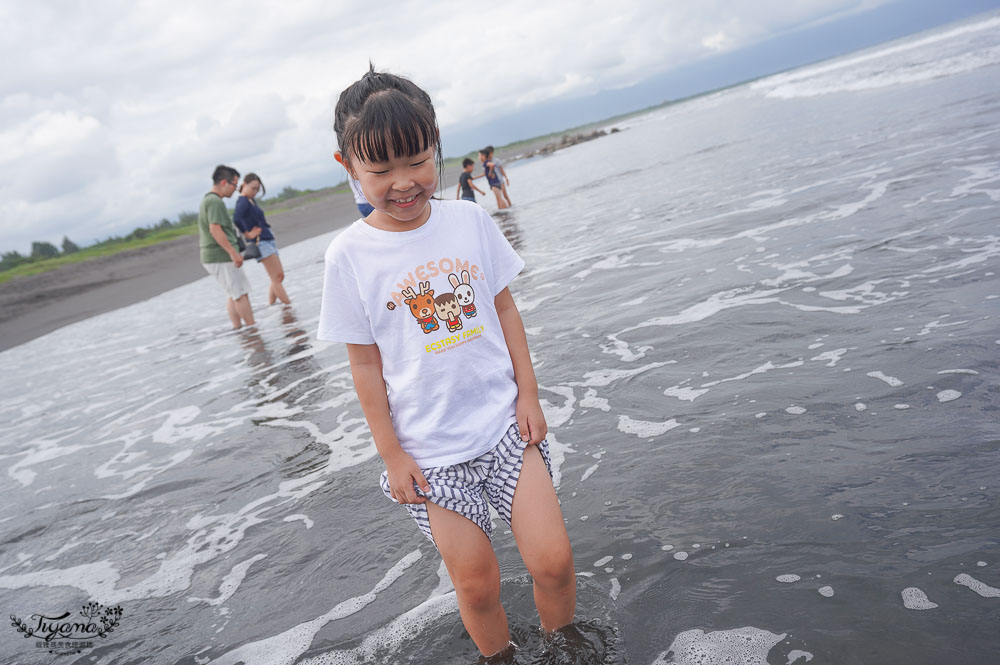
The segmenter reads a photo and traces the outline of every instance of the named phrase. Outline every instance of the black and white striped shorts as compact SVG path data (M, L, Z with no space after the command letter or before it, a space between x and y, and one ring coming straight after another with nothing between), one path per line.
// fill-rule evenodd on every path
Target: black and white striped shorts
M420 469L432 490L427 494L416 488L417 495L425 496L436 504L465 516L479 526L491 540L492 524L489 509L491 503L506 524L510 527L513 496L522 466L523 453L528 444L522 441L516 422L506 432L494 448L471 460L447 466ZM433 543L426 504L403 504L423 534ZM550 476L552 472L547 442L543 440L538 447ZM383 471L380 478L380 485L386 497L397 503L392 497L387 477L387 471Z

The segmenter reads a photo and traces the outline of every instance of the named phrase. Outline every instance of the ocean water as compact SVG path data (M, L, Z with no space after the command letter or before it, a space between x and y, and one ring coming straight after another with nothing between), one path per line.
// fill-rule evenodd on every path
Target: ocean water
M551 644L540 640L528 582L511 536L498 527L495 539L519 663L990 663L1000 658L1000 226L1000 16L994 14L619 121L617 133L540 158L508 164L514 208L495 218L528 265L511 287L525 320L551 433L557 481L580 578L578 623ZM258 332L229 332L221 295L208 279L71 326L1 354L0 603L27 628L94 602L123 609L115 629L80 652L57 657L10 625L0 632L0 661L7 663L183 664L473 663L477 652L460 625L451 587L434 550L376 486L381 467L355 399L344 348L315 341L324 253L331 235L281 249L293 306L266 308L264 270L249 266L259 318Z

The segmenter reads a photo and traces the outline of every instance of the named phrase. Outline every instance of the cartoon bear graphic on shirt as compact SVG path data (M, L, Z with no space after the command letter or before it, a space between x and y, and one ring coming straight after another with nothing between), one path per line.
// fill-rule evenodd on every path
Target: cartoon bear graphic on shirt
M429 282L419 282L420 292L416 293L412 287L408 287L402 291L403 295L411 313L416 319L422 330L426 335L440 328L435 316L434 290L430 289Z
M455 273L449 273L448 278L454 292L445 291L435 298L435 290L430 288L430 280L418 282L419 291L411 284L399 292L405 304L425 335L440 329L439 320L445 323L449 333L463 329L462 316L468 319L478 316L475 304L475 292L471 284L471 276L469 270L460 270L461 278ZM386 305L390 311L394 309L392 301Z

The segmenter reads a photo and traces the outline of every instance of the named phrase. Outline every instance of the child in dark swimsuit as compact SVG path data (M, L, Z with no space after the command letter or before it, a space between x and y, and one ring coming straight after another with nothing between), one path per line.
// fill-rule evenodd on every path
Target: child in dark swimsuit
M496 159L494 155L494 149L492 145L488 145L485 149L487 150L487 160L493 163L494 175L498 171L500 176L502 177L501 186L502 194L506 201L508 206L512 206L512 202L510 199L507 188L509 184L509 179L499 159Z
M493 164L489 159L489 151L485 148L479 151L479 158L484 168L484 174L492 190L496 197L498 209L503 209L510 206L504 199L502 192L502 184L500 178L496 175Z

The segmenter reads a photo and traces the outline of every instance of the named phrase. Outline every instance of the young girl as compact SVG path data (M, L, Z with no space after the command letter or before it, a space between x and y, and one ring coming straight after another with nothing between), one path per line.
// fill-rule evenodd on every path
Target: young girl
M521 318L507 286L525 265L486 212L471 202L433 199L442 166L440 137L430 97L408 79L372 70L341 93L336 107L334 128L340 150L336 157L360 183L374 211L338 235L328 248L318 338L346 343L355 387L378 451L385 464L380 485L388 498L405 506L421 531L437 546L453 582L463 623L482 655L491 656L507 649L511 639L500 597L499 565L491 545L492 524L487 500L510 526L534 585L534 597L543 630L554 631L573 621L576 590L572 551L550 475L545 423Z
M491 145L487 145L485 149L487 152L487 158L493 165L494 172L499 171L500 176L502 176L501 187L502 193L508 207L512 206L507 189L509 182L509 178L506 173L501 161L494 156L494 147Z
M484 171L482 175L475 177L486 177L488 183L496 197L498 209L504 209L511 206L509 201L505 199L502 189L504 184L496 174L494 165L490 158L488 149L485 148L479 151L479 157L480 161L483 165Z
M290 300L283 286L284 274L278 253L274 236L262 210L255 200L256 194L266 192L260 177L254 173L247 173L239 190L240 196L236 203L233 218L235 224L247 238L257 240L262 255L256 260L263 265L271 281L268 293L268 305L273 304L278 300L285 304L289 304Z

